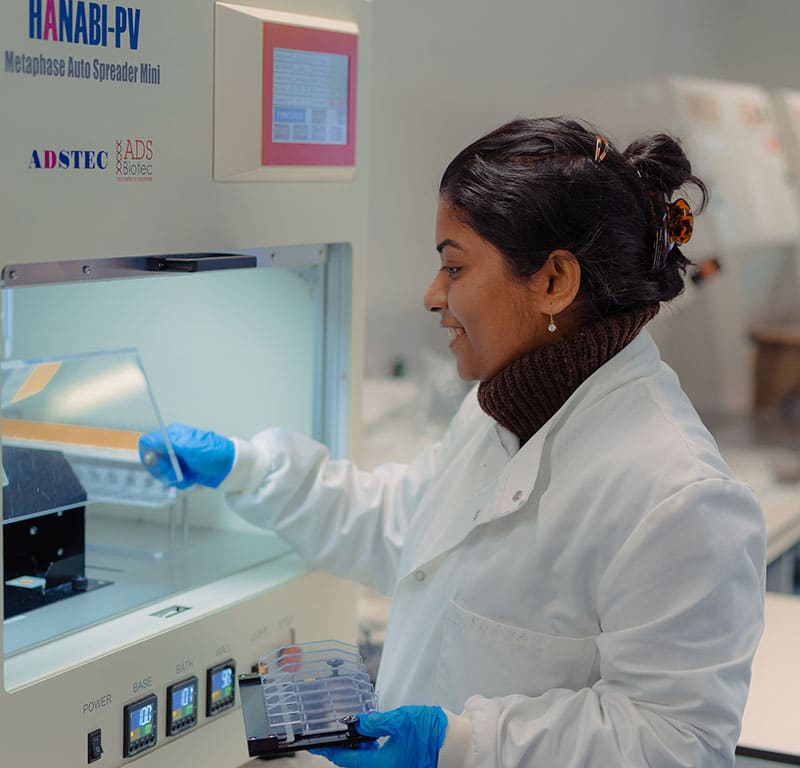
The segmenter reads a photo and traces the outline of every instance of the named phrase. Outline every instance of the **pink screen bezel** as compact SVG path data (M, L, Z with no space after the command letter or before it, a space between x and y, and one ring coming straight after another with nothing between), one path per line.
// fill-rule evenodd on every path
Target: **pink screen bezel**
M358 35L270 22L264 23L263 70L262 150L262 165L299 166L355 166L355 132L357 49ZM349 57L348 72L348 129L347 142L342 145L328 145L309 143L276 143L272 141L273 89L273 53L275 48L282 48L345 55Z

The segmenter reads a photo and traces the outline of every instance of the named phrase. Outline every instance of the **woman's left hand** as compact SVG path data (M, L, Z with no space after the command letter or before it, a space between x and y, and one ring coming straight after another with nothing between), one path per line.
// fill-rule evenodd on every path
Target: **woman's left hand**
M437 768L439 750L443 744L448 723L447 714L438 706L407 706L384 712L375 712L359 715L356 730L364 736L389 737L378 747L374 744L363 745L355 749L344 747L332 747L309 750L314 754L321 755L337 765L348 768Z

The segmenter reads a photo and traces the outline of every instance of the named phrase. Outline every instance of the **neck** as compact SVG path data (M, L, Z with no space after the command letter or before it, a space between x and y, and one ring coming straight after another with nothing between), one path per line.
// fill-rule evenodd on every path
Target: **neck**
M561 340L532 351L514 361L490 379L481 383L478 390L479 403L485 412L517 436L523 445L562 406L583 381L630 343L638 334L641 329L658 311L658 305L644 309L606 317L583 325Z

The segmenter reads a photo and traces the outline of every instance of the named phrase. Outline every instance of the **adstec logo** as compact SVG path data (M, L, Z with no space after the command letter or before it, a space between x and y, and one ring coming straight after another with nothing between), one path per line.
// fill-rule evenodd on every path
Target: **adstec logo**
M63 147L53 147L33 148L28 157L28 169L40 171L89 171L103 175L109 170L113 170L117 181L152 181L154 176L154 161L155 155L153 139L141 137L115 139L113 153L104 147L87 148Z
M47 148L34 148L29 155L28 168L34 170L71 170L104 171L108 168L108 152L103 149Z
M115 140L115 171L117 181L153 181L153 165L154 155L153 140L144 138L126 138Z

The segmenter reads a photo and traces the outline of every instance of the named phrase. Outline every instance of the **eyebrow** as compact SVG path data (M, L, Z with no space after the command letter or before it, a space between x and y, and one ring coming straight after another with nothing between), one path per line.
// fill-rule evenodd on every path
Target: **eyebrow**
M436 245L436 250L441 254L445 247L451 247L460 250L462 250L461 246L455 241L449 238L442 240L442 241Z

